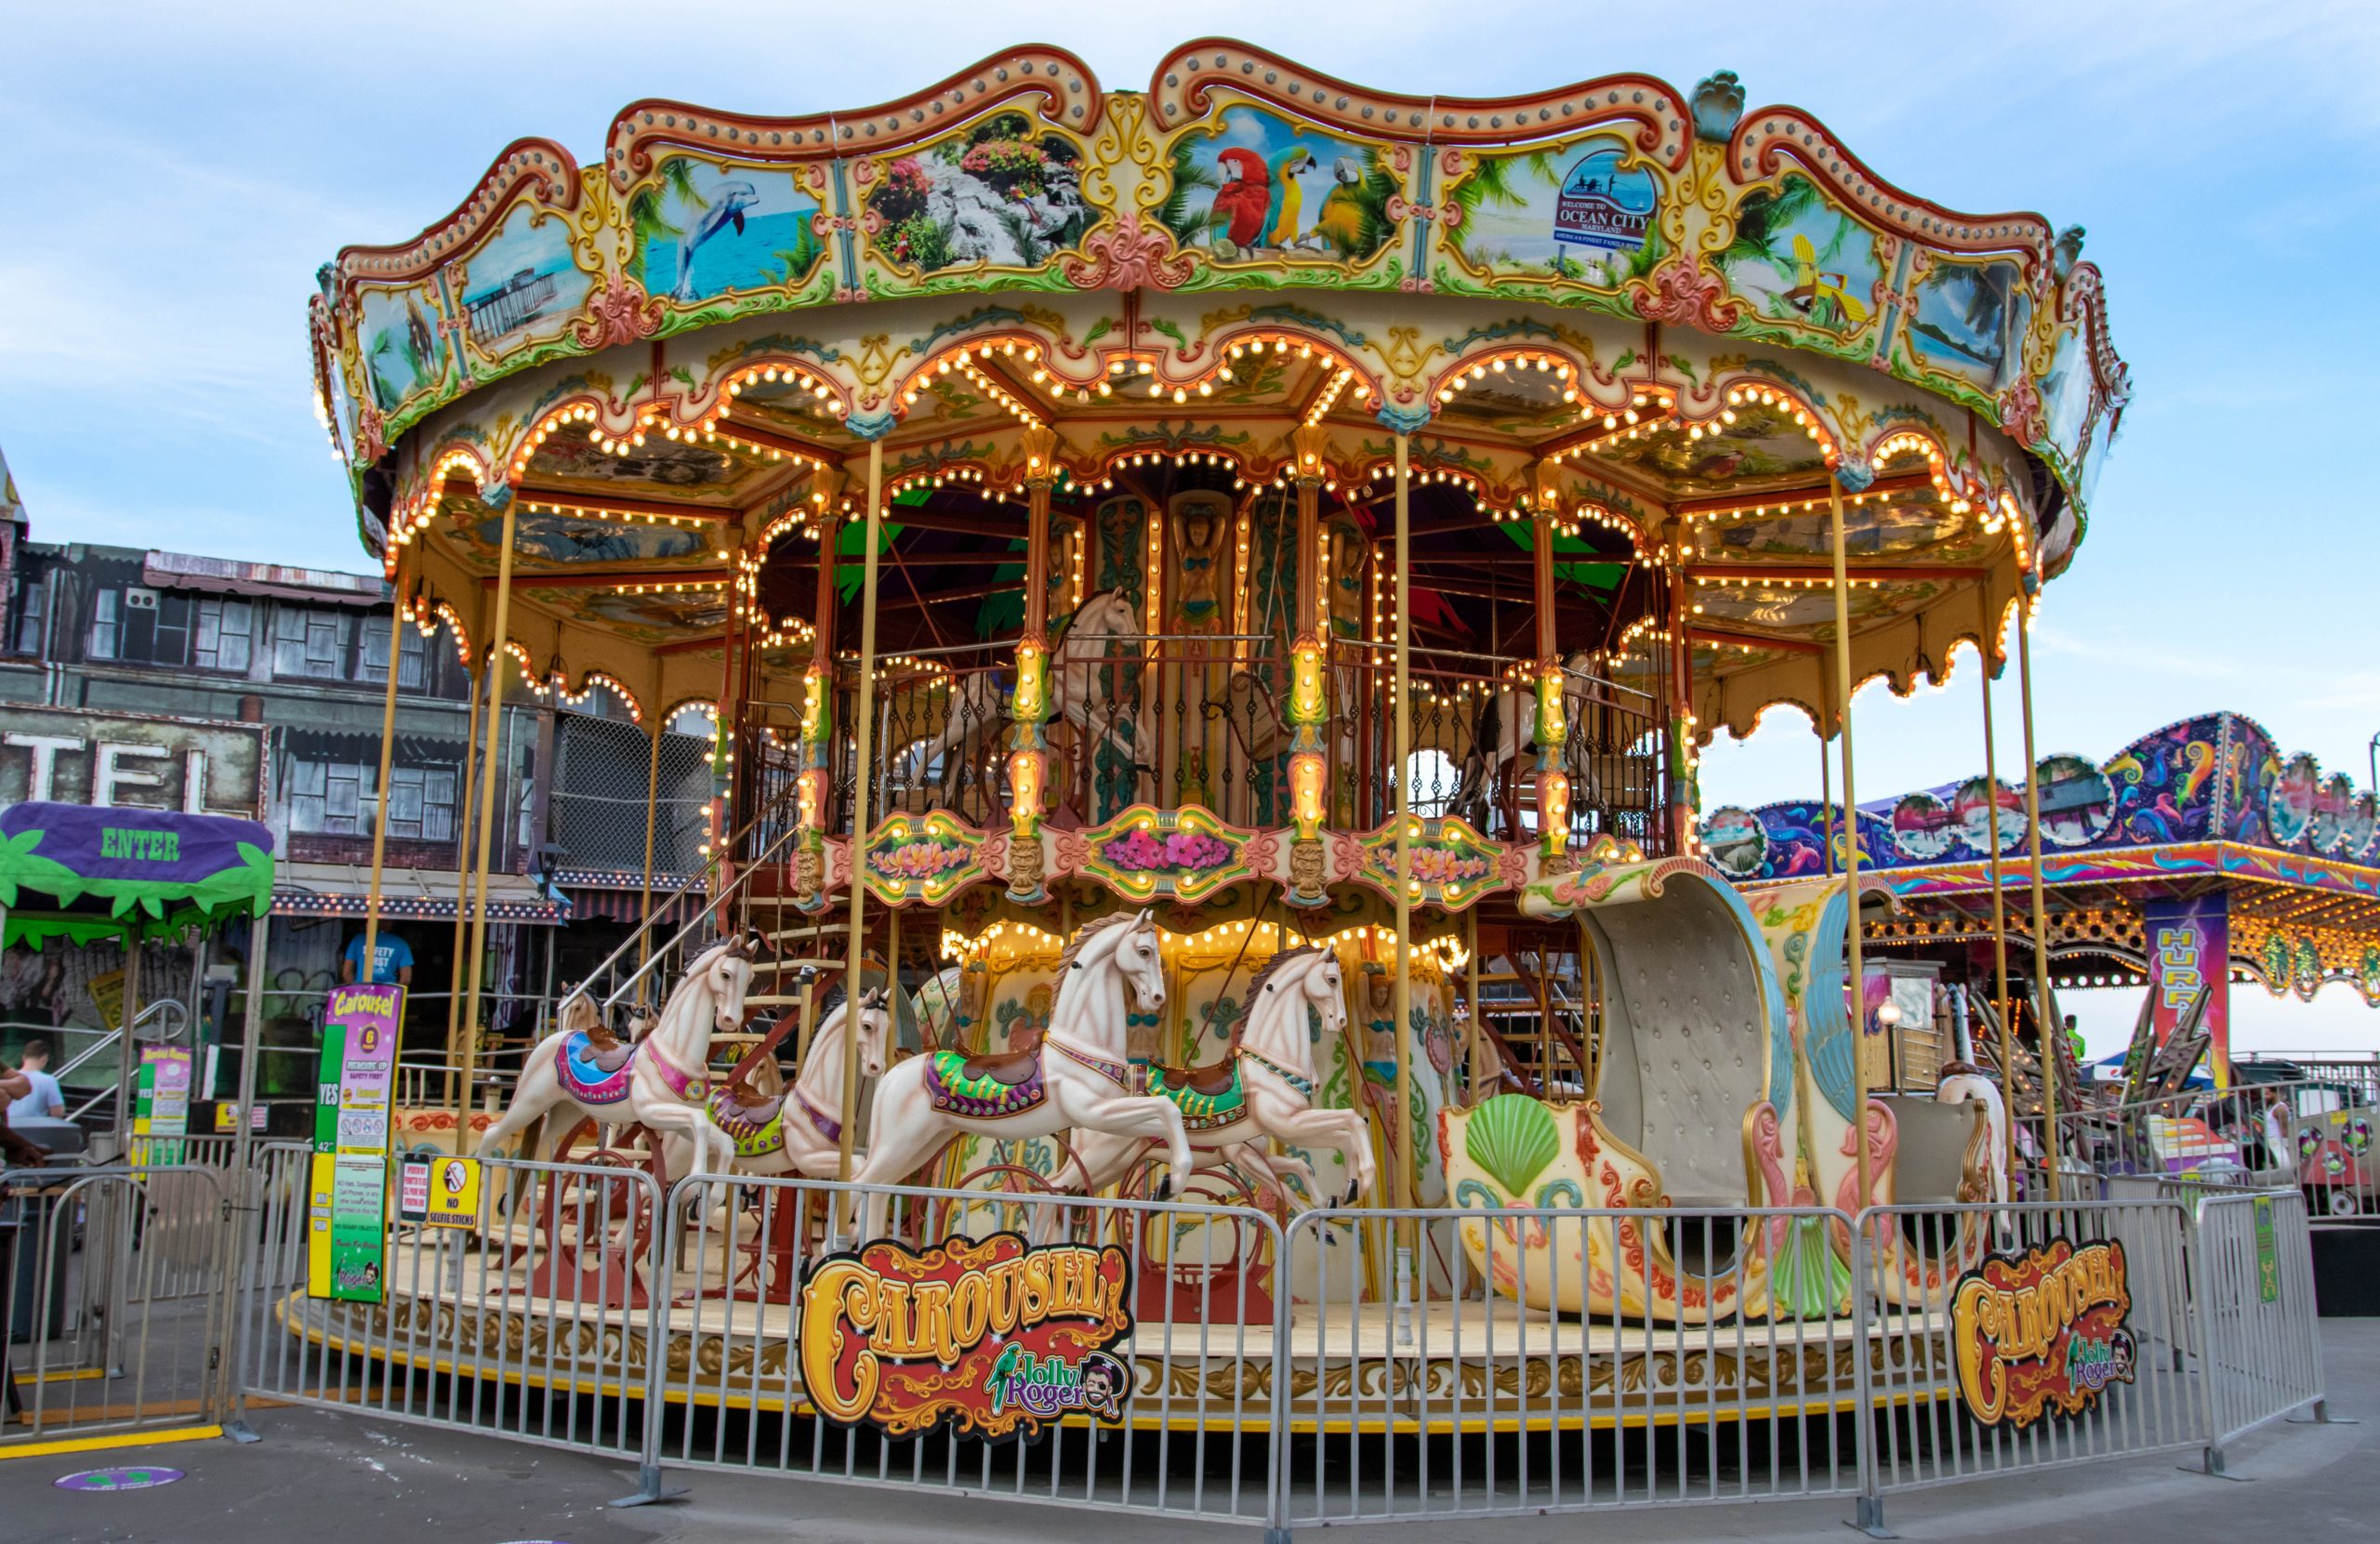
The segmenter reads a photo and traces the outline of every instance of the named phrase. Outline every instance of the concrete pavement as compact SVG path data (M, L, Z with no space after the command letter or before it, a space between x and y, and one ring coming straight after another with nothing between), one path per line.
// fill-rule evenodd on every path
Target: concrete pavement
M259 1445L216 1441L0 1461L0 1538L10 1544L503 1544L521 1539L574 1544L1049 1544L1052 1538L1128 1537L1130 1544L1259 1539L1252 1529L957 1498L922 1489L894 1492L705 1471L673 1475L692 1495L671 1504L617 1512L602 1503L634 1487L622 1466L570 1452L342 1414L284 1407L257 1413ZM2272 1426L2233 1445L2228 1481L2183 1471L2175 1455L1999 1479L1888 1498L1887 1524L1910 1540L2022 1539L2027 1544L2277 1544L2278 1540L2380 1537L2380 1489L2370 1481L2380 1454L2380 1320L2332 1320L2323 1326L2332 1413L2364 1424ZM1559 1539L1716 1540L1842 1544L1848 1502L1821 1501L1390 1526L1378 1537L1438 1544L1530 1544ZM183 1469L189 1477L172 1486L88 1496L55 1490L52 1481L81 1469L144 1463Z

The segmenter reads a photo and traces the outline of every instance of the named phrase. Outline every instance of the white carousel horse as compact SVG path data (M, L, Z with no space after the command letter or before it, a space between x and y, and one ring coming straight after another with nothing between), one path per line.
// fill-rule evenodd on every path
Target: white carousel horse
M1508 817L1516 819L1520 780L1536 767L1537 698L1535 684L1505 682L1490 690L1473 724L1472 746L1462 759L1457 789L1447 810L1483 830L1487 829L1490 774L1501 772L1503 800ZM1588 705L1591 654L1577 651L1563 663L1561 694L1567 724L1576 725ZM1554 762L1572 776L1575 798L1593 799L1598 780L1594 767L1568 767L1567 746L1556 746Z
M641 1124L664 1143L665 1183L679 1178L668 1158L668 1138L692 1145L693 1173L709 1172L713 1155L723 1166L734 1158L734 1144L711 1119L705 1106L711 1080L707 1066L712 1036L740 1029L752 972L748 943L739 940L715 945L694 961L643 1038L625 1047L588 1032L595 1023L594 1004L582 993L564 1003L561 1028L533 1049L505 1115L485 1133L475 1151L484 1154L555 1107L567 1106L603 1125Z
M1368 1191L1375 1178L1373 1155L1364 1117L1357 1111L1315 1107L1313 1099L1318 1081L1308 1028L1309 1006L1319 1010L1325 1036L1342 1032L1346 1017L1342 975L1335 951L1309 944L1277 953L1250 979L1249 1017L1235 1045L1223 1062L1200 1069L1153 1067L1148 1071L1147 1089L1173 1102L1183 1111L1195 1160L1210 1168L1230 1161L1243 1164L1278 1187L1280 1168L1302 1169L1310 1188L1315 1175L1302 1160L1267 1154L1266 1140L1338 1150L1344 1157L1353 1180L1342 1204L1352 1204ZM1071 1140L1088 1191L1097 1193L1122 1179L1144 1147L1137 1140L1104 1132L1085 1132Z
M1069 621L1048 666L1047 679L1053 717L1066 720L1090 739L1107 734L1133 709L1115 704L1107 691L1111 669L1133 667L1130 657L1110 659L1109 647L1117 639L1135 637L1141 630L1138 614L1121 589L1109 589L1087 599ZM998 737L1010 721L991 673L971 673L952 695L942 729L917 747L911 779L921 782L939 762L940 787L946 803L956 800L960 771L979 750L979 743Z
M2006 1163L2008 1127L2005 1107L1997 1083L1974 1063L1953 1060L1942 1064L1935 1101L1938 1103L1956 1106L1978 1100L1986 1105L1989 1146L1986 1166L1990 1201L2004 1206L2009 1199L2009 1176ZM2000 1219L2003 1229L2009 1224L2004 1212Z
M852 1178L857 1185L898 1184L956 1136L972 1135L1004 1140L1053 1136L1076 1127L1165 1142L1169 1168L1157 1190L1158 1198L1180 1193L1194 1165L1182 1112L1170 1100L1139 1093L1135 1070L1127 1058L1128 988L1144 1010L1162 1007L1165 990L1157 931L1149 914L1120 912L1080 928L1059 958L1060 983L1048 1027L1038 1047L980 1057L945 1049L918 1056L892 1068L879 1083L872 1105L868 1158ZM879 1193L867 1198L866 1238L881 1237L889 1199Z
M847 1115L842 1107L845 1069L850 1056L857 1054L861 1077L872 1080L883 1076L892 1017L884 992L871 987L861 994L857 1018L849 1013L850 998L837 1005L814 1028L811 1045L793 1084L773 1093L764 1089L743 1101L733 1085L720 1087L709 1099L709 1115L735 1145L733 1168L739 1173L832 1178L840 1166L840 1140Z

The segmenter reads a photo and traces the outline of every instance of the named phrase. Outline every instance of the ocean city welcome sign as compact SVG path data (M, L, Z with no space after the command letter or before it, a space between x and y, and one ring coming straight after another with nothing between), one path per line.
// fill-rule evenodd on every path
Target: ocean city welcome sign
M2052 1412L2070 1418L2090 1409L2109 1385L2135 1379L2135 1345L2126 1322L2131 1304L2122 1245L2114 1241L2072 1242L2056 1236L2020 1255L1988 1254L1979 1267L1961 1277L1952 1298L1952 1341L1962 1401L1972 1417L1988 1426L2022 1430Z
M1077 1413L1116 1421L1130 1392L1129 1369L1107 1349L1131 1335L1130 1256L1117 1246L1028 1246L1020 1234L1001 1233L979 1242L953 1236L919 1254L894 1241L879 1241L818 1260L808 1271L800 1300L796 1339L805 1392L822 1417L840 1425L871 1427L890 1436L922 1435L946 1421L957 1433L992 1439L1038 1436L1044 1422Z

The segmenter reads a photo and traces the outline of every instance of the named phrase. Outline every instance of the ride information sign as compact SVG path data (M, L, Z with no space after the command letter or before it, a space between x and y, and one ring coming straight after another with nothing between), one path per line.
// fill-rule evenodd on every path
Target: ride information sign
M324 1026L315 1142L309 1185L308 1292L311 1298L377 1303L381 1301L385 1258L390 1108L403 997L402 985L357 983L338 987L330 994Z

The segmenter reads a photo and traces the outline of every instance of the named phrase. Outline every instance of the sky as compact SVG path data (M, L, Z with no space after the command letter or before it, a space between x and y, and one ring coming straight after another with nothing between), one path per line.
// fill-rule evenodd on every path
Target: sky
M2100 758L2174 719L2228 707L2365 783L2368 742L2380 727L2380 550L2361 400L2380 337L2356 254L2380 257L2380 6L2362 0L2238 4L2015 0L1990 9L1857 1L1771 13L1483 0L1199 6L929 4L831 8L716 0L692 10L602 4L126 5L93 4L0 7L9 132L0 150L11 234L0 246L0 438L42 540L86 540L339 568L364 567L343 476L311 413L303 318L315 271L343 245L399 242L454 207L507 142L549 136L590 163L617 108L652 96L765 114L854 108L909 93L999 48L1034 40L1072 49L1110 86L1141 87L1163 53L1198 34L1239 37L1382 90L1478 96L1541 90L1607 72L1650 72L1685 88L1716 68L1739 73L1752 108L1786 101L1814 111L1882 176L1952 209L2030 210L2086 228L2135 392L2072 568L2051 587L2034 633L2037 748ZM1981 769L1980 715L1971 653L1946 687L1897 702L1877 685L1854 701L1857 787L1864 798L1963 777ZM1779 709L1747 742L1715 744L1702 764L1705 803L1755 803L1817 791L1818 744L1797 713ZM2235 1041L2281 1049L2380 1044L2380 1017L2338 985L2309 1005L2235 991ZM2094 1049L2114 1049L2132 1022L2130 994L2076 995ZM1996 696L2003 768L2023 766L2013 669Z

